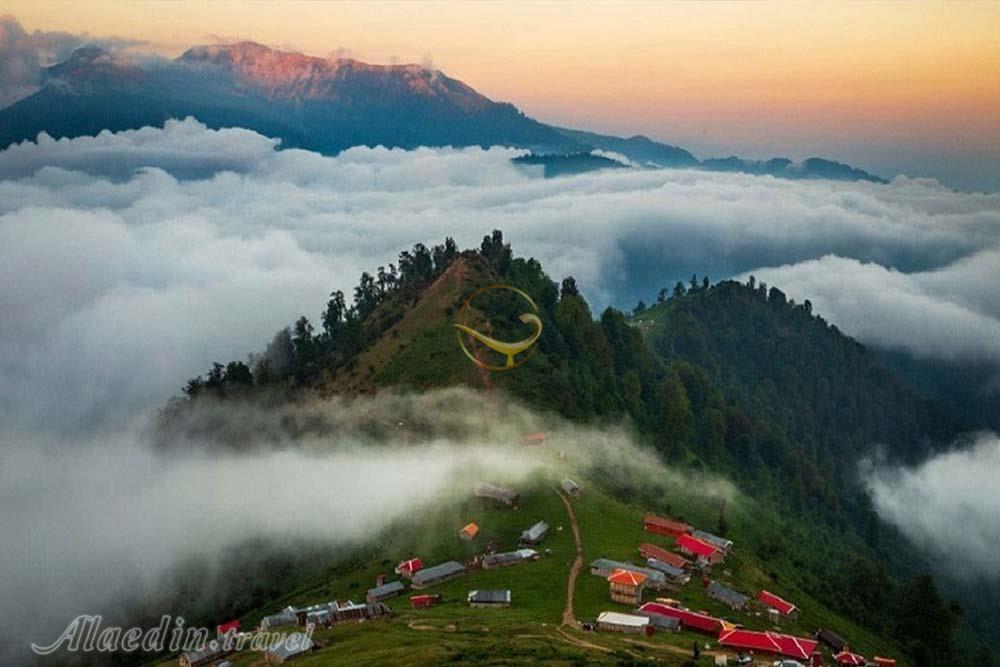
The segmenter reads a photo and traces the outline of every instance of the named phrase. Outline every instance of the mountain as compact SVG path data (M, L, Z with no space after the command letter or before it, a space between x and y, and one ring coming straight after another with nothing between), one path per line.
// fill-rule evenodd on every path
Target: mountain
M979 639L957 639L958 616L927 573L931 566L919 551L877 517L857 469L878 447L886 461L906 464L947 449L955 434L975 426L906 387L864 347L812 313L809 303L794 304L778 288L728 281L713 285L696 281L631 316L609 308L595 318L571 277L556 285L535 260L517 257L496 231L478 249L460 252L450 240L429 249L421 244L400 254L397 269L362 275L349 307L343 294L334 292L317 328L304 317L280 333L252 363L230 362L192 380L165 411L160 427L164 442L198 441L238 450L249 440L269 437L257 420L219 421L218 402L253 406L249 413L266 414L307 395L327 397L461 386L509 395L543 413L554 413L571 422L601 426L629 424L639 440L682 475L721 475L734 481L747 501L737 522L722 518L725 509L688 506L677 489L652 488L633 477L617 475L614 461L604 461L586 474L600 493L639 512L667 499L699 521L733 525L746 557L736 576L756 571L772 585L790 586L830 618L837 618L893 644L893 651L914 651L927 666L975 664L958 655L983 650ZM513 372L485 374L467 360L456 343L452 321L472 292L495 283L516 286L534 297L544 329L530 360ZM500 339L514 340L524 325L515 324L524 302L504 290L481 294L469 314ZM336 434L339 425L324 419L284 417L268 426L285 436ZM434 415L407 415L407 428L417 433L433 428ZM919 644L925 621L937 627L939 640L931 649ZM594 539L613 545L614 529L591 529ZM393 423L361 426L374 432L397 428Z
M253 42L193 47L174 60L143 64L121 60L96 47L80 47L67 60L47 68L41 90L0 111L0 146L35 138L43 131L54 137L71 137L161 125L168 119L192 116L213 128L239 126L282 140L282 147L296 147L331 154L356 145L410 148L421 146L513 146L544 156L572 156L598 151L616 152L643 168L698 168L772 175L787 178L815 178L882 181L879 177L849 166L813 157L796 165L785 159L757 162L734 158L700 161L688 151L641 136L623 138L552 126L528 117L513 105L494 101L439 71L417 65L371 65L351 59L326 59L273 49ZM551 167L552 175L605 168L607 163L576 158Z
M580 146L548 126L527 117L512 105L494 102L441 72L414 65L374 66L347 59L330 60L274 50L254 43L192 48L174 61L143 67L115 59L97 48L80 49L66 62L50 67L42 90L0 112L0 145L35 137L42 130L54 136L95 135L103 129L115 131L149 125L160 126L167 118L193 116L211 127L240 126L282 139L283 144L332 154L354 145L383 145L411 148L423 145L512 145L545 152L580 150Z

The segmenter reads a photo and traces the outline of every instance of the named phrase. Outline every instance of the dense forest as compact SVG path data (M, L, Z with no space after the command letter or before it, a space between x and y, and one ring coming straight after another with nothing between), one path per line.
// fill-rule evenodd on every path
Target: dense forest
M911 546L879 520L856 472L861 459L877 454L897 462L915 462L949 445L954 435L970 425L901 383L859 344L811 312L811 303L794 304L777 288L750 281L712 284L707 277L661 289L650 306L640 302L631 314L607 307L596 319L572 276L553 282L535 259L517 258L497 230L474 251L460 252L452 239L429 248L421 244L399 254L398 262L361 275L350 306L344 293L333 291L317 327L305 316L276 335L261 355L212 367L206 375L193 378L164 411L163 429L173 428L204 399L292 401L303 391L327 391L343 378L363 377L374 386L424 388L459 383L505 391L534 407L585 423L627 423L670 464L727 475L768 511L745 535L763 562L789 561L800 574L801 584L824 603L879 633L894 634L917 665L963 665L956 652L970 656L965 664L988 664L989 654L979 642L965 642L957 651L961 609L941 594ZM516 372L482 378L460 357L448 319L477 287L494 283L511 284L531 294L544 327L533 358ZM369 350L399 337L403 319L434 291L445 303L442 321L424 321L377 366ZM496 334L525 307L507 291L490 291L477 307L494 315ZM803 548L802 540L839 545L836 557L822 550ZM452 273L461 278L451 292L440 287ZM719 531L729 528L720 509Z

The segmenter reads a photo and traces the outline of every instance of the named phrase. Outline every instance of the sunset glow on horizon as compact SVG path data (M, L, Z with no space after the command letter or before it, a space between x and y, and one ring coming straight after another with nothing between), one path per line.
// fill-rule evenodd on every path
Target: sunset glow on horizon
M1000 169L1000 3L880 3L876 4L730 3L545 4L537 5L482 4L228 3L199 4L90 2L75 4L13 0L3 8L30 30L55 30L145 40L154 52L174 57L192 44L245 39L320 56L343 54L368 62L427 62L492 98L511 102L542 121L627 135L640 133L689 148L702 156L736 153L749 157L826 155L883 172L943 175L981 172L984 179Z

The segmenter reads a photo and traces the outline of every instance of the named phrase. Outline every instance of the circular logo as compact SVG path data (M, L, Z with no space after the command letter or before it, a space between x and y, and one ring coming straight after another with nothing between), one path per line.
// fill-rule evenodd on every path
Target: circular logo
M508 285L493 285L477 289L466 299L461 308L454 324L459 344L464 354L475 364L481 368L496 371L507 371L524 363L534 354L534 346L541 334L542 322L536 314L539 310L532 298L522 290ZM518 295L526 301L534 312L526 312L517 316L521 323L533 325L534 330L533 334L522 340L511 342L498 340L463 323L469 317L471 304L481 295L491 290L508 290ZM466 342L468 338L506 357L505 365L494 365L485 362L469 349ZM515 359L516 355L527 352L519 359Z

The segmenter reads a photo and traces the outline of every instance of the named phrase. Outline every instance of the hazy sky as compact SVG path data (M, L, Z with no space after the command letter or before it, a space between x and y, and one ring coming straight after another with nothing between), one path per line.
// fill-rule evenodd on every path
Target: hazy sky
M174 56L192 44L240 38L325 56L342 50L369 62L426 61L496 99L511 101L542 120L626 134L641 133L687 146L701 156L735 152L756 158L781 153L794 158L821 153L890 175L899 172L933 176L962 187L1000 187L1000 3L593 3L588 5L479 3L213 3L9 0L3 6L28 28L146 39L155 50Z

